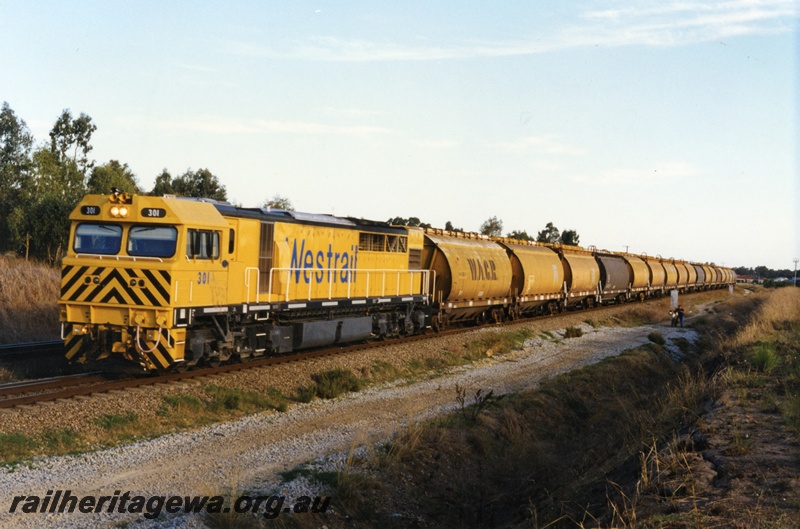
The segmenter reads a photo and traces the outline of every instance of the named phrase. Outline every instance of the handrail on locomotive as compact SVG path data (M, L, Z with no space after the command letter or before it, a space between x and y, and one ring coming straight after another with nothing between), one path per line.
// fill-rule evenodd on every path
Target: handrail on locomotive
M349 270L338 268L316 268L313 273L330 273L339 274L343 272L347 273L347 294L345 299L353 299L352 290L355 274L366 274L365 295L360 297L414 295L415 276L419 275L421 283L421 293L427 302L429 298L431 273L435 277L435 271L427 270L387 269L363 269ZM246 267L244 277L244 282L246 289L246 296L245 300L247 303L263 301L261 287L260 269L256 267ZM266 302L273 303L273 278L277 273L286 272L285 290L282 295L283 301L288 302L292 300L290 286L291 273L310 273L308 269L302 268L287 268L271 268L270 273ZM370 292L370 277L378 274L381 276L381 286L380 293ZM396 276L395 290L387 292L386 287L387 274L392 274ZM408 292L401 290L401 275L408 275ZM254 271L256 273L255 292L255 299L251 300L252 287L251 276ZM312 292L313 283L309 281L306 302L314 299ZM327 300L333 299L333 283L328 282Z

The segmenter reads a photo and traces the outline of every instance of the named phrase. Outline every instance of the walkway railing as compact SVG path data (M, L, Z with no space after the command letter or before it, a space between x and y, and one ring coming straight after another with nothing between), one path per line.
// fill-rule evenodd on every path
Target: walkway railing
M373 269L293 268L274 268L270 270L266 292L267 300L261 298L264 292L259 269L255 267L245 268L244 282L246 289L246 302L309 301L315 299L334 299L334 293L337 299L346 299L376 297L418 295L429 296L431 270ZM273 294L274 286L281 284L281 292ZM346 292L342 296L342 288L346 284ZM326 282L327 289L320 292ZM318 280L321 274L323 280ZM254 274L256 279L252 280Z

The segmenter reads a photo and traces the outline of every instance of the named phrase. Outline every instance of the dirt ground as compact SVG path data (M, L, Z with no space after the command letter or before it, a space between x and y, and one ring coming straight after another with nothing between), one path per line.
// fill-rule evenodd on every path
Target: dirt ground
M664 524L651 527L688 528L800 528L800 442L797 431L787 427L786 422L774 407L766 406L760 397L764 389L736 386L724 390L718 399L691 429L658 454L660 469L651 466L652 482L645 486L635 506L640 520L649 517Z
M104 527L120 525L131 527L206 527L210 520L201 514L145 520L140 515L103 513L61 515L8 513L12 497L68 488L76 494L110 494L117 490L153 495L219 494L228 491L250 492L279 491L288 494L326 494L326 489L317 482L293 489L285 483L285 473L312 460L335 471L356 445L368 445L393 436L401 427L458 410L455 387L491 390L497 395L534 389L541 381L648 343L648 335L656 331L668 340L696 340L692 329L673 329L664 323L633 328L584 326L585 334L578 338L533 340L522 350L457 368L434 377L387 384L335 399L294 406L284 413L267 412L232 422L162 437L112 449L73 456L50 458L0 471L0 527ZM745 384L728 386L709 408L667 446L655 445L643 464L649 469L618 507L626 522L610 526L689 528L800 527L800 446L796 431L789 429L775 408L759 397L766 386L751 387ZM353 527L349 519L336 516L322 520L308 518L309 526ZM421 519L412 526L433 527ZM517 527L537 527L529 520ZM765 385L781 383L767 379Z

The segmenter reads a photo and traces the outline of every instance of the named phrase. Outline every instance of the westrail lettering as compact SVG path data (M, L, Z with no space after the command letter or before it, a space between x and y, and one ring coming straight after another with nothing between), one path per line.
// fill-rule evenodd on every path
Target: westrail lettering
M287 237L286 242L292 246L292 253L290 266L294 271L294 283L300 283L301 279L307 284L313 280L318 284L325 283L356 283L358 252L358 245L350 246L349 251L340 252L333 250L332 244L328 244L327 249L317 249L307 248L305 239L299 240L295 238L291 243Z

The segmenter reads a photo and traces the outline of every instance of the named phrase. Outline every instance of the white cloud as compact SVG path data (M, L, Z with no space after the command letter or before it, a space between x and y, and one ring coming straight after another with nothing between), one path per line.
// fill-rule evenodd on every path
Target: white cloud
M415 36L411 44L384 41L380 42L332 36L321 36L287 42L280 46L263 45L247 42L227 43L229 53L245 56L303 60L367 62L376 61L427 61L529 55L573 47L638 45L655 46L679 46L746 35L780 33L793 30L800 11L800 4L795 0L732 0L728 1L661 1L639 2L630 7L600 9L581 12L573 23L549 35L540 34L502 41L467 41L450 45L437 45L432 38Z
M800 9L796 0L735 0L731 1L703 2L640 3L630 7L589 11L581 16L590 23L590 27L581 29L587 31L587 44L593 38L597 39L596 44L611 45L641 44L659 46L681 45L718 40L730 37L754 34L771 34L791 30Z
M651 168L619 168L588 174L578 174L568 177L571 181L582 184L588 184L600 186L637 184L636 185L649 184L647 185L657 184L669 181L678 181L700 176L700 171L689 163L673 161L656 164Z

